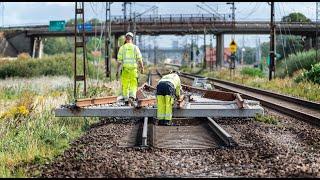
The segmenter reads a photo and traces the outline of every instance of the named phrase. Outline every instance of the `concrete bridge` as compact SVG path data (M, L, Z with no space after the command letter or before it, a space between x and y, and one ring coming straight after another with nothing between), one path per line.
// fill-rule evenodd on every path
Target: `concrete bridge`
M190 15L170 15L150 16L140 17L135 19L136 25L136 35L176 35L199 34L215 34L217 38L216 44L217 50L217 59L221 59L223 55L224 34L270 34L270 21L236 21L233 25L232 21L218 19L218 18L212 15L201 14L203 15L188 14ZM0 42L0 50L6 55L14 56L22 52L27 52L34 57L41 57L43 45L42 44L42 38L49 37L74 36L75 28L74 26L67 26L65 31L61 32L55 32L49 31L49 25L38 25L36 26L5 27L0 28L0 32L4 32L4 35ZM316 22L303 23L276 22L276 33L296 35L307 37L307 45L314 48L316 32ZM129 26L129 22L122 19L122 16L116 16L112 18L111 25L111 29L114 41L116 42L119 36L125 34ZM91 32L86 32L86 36L93 36L100 33L105 30L99 25L93 27ZM131 21L131 30L134 24ZM8 50L3 50L4 47Z

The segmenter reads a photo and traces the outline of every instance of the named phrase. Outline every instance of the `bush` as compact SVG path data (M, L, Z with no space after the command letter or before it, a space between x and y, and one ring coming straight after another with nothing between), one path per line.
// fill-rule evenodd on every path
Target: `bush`
M17 57L18 60L26 60L30 58L30 57L29 53L20 53Z
M245 67L239 72L243 75L247 75L253 77L264 77L264 74L260 69L256 68Z
M316 51L314 49L304 52L299 52L296 54L290 54L288 58L280 60L281 61L277 62L276 69L276 76L283 78L283 77L288 76L286 75L292 76L295 71L302 69L310 70L311 69L313 64L317 63L316 60ZM318 52L319 54L320 52L320 51Z
M302 69L297 71L292 75L295 77L294 80L295 83L299 83L305 81L305 75L304 77L305 72L308 72L304 69Z
M73 56L70 52L69 54L63 54L52 56L45 57L40 59L34 59L30 58L22 61L21 60L9 61L5 63L0 63L0 78L5 79L3 78L10 77L29 77L55 75L65 75L73 78ZM89 63L88 72L89 77L97 77L98 72L98 78L104 78L104 69L100 67L95 67L91 62L87 62ZM77 68L77 74L82 74L82 59L79 58Z
M312 66L311 70L308 71L304 73L304 77L308 80L314 83L320 84L320 63L318 63L314 65L310 65Z

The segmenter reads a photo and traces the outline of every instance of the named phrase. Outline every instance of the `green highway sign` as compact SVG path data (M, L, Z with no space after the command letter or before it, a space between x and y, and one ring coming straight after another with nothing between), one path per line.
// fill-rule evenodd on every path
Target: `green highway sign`
M65 31L65 26L66 22L64 21L50 21L49 30L50 31Z

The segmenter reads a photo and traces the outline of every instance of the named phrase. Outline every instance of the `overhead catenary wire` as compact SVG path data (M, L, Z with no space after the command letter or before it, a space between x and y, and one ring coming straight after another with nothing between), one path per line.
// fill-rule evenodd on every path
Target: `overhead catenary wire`
M299 69L299 67L296 61L294 61L294 63L297 69ZM289 41L288 46L291 52L293 52L290 46L290 42ZM280 11L279 11L281 14L282 15L280 8L280 6L278 6L278 7ZM299 58L300 67L302 67L300 60ZM281 33L282 31L281 30L281 26L279 26L280 30ZM287 67L287 62L285 58L285 61ZM284 50L284 46L282 42L282 44ZM284 30L285 32L285 27ZM285 57L285 53L284 56ZM286 35L286 32L285 33Z
M102 53L102 38L104 33L103 29L105 28L105 22L99 22L100 26L100 36L97 43L97 28L95 28L94 43L94 51L97 52L99 48L100 53L101 51ZM93 4L94 3L90 2L90 6L95 15L96 15L98 20L100 19L99 16L99 14L103 14L104 13L104 9L106 8L104 4L102 4L100 11L102 12L97 13L98 9L98 3L95 7L94 9ZM99 63L101 59L101 55L96 58L97 57L94 57L94 61L97 66L99 66ZM98 78L100 71L98 67L97 68L96 79L96 83L99 83L99 76ZM97 25L95 21L94 23L94 27L98 26Z
M262 3L256 2L255 6L254 6L252 10L251 8L251 10L245 17L239 18L237 19L242 20L249 18L251 16L252 16L253 13L258 12L256 11L260 8L261 4Z
M290 51L294 53L295 55L297 51L295 46L293 42L290 41L289 42L288 41L289 45ZM280 5L281 5L283 4L279 4L279 7L278 7L280 11L281 16L285 16L285 13L283 5L281 10ZM291 39L294 39L294 36L291 34L290 29L288 26L288 34ZM302 69L303 67L300 59L298 59L299 64ZM290 45L290 42L291 42L293 48L293 52ZM285 34L287 34L285 29L287 28L284 27ZM283 10L283 15L282 13Z
M287 61L284 47L283 42L283 38L281 28L281 26L279 26L280 32L281 41L282 45L283 52L285 61L285 65L287 74L290 74L288 72Z

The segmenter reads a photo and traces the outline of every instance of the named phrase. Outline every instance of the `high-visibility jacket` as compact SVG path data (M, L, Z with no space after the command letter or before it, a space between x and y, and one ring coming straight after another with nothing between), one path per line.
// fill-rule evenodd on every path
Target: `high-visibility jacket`
M174 85L176 96L178 97L180 96L181 82L179 76L175 73L171 73L173 74L168 74L162 77L159 82L165 81L169 81L170 82Z
M142 56L140 51L138 47L135 45L131 43L127 43L123 45L122 45L119 50L117 57L118 60L123 62L123 68L132 69L137 69L137 63L138 61L142 61Z

